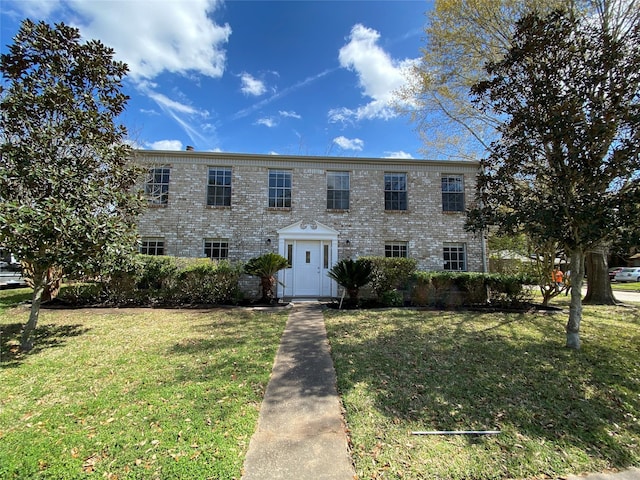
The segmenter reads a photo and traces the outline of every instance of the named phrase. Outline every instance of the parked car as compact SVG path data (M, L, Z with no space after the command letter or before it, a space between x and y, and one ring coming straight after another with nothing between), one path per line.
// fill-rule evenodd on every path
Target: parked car
M9 267L9 263L4 261L0 261L0 269L5 269Z
M615 275L615 281L620 282L640 282L640 267L630 267L626 268L622 268L620 272Z
M617 273L619 273L622 269L624 267L613 267L608 270L608 273L610 281L615 281L615 277Z

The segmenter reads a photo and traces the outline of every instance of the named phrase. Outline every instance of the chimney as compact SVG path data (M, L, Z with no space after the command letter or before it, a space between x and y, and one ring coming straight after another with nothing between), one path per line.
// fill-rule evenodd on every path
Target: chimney
M187 145L186 147L186 151L194 151L194 147L190 145Z

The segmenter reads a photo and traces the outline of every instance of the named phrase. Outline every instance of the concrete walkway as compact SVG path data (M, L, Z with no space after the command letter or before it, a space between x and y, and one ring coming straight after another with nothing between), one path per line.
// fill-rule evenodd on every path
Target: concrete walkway
M295 304L289 317L275 361L271 377L262 404L257 429L251 440L245 461L243 479L248 480L304 479L353 480L355 473L348 450L348 444L336 387L336 376L329 350L321 307L316 301Z

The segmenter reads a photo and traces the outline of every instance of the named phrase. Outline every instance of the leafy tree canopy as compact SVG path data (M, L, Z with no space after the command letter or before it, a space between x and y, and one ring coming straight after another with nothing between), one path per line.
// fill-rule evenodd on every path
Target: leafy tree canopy
M581 313L581 286L585 251L599 244L616 229L636 221L640 204L640 184L637 180L640 167L640 109L638 91L640 83L640 23L631 24L624 35L614 35L611 29L586 17L577 17L570 12L557 11L547 16L528 15L518 22L510 50L504 58L487 66L488 79L475 85L472 91L480 108L501 119L498 129L501 138L493 143L490 155L481 162L482 171L478 179L480 206L470 211L469 224L473 229L481 229L490 224L499 225L501 232L524 230L532 239L557 241L571 255L572 281L572 306L568 327L568 346L580 346L577 338Z
M131 161L133 152L124 142L127 130L114 122L124 110L128 97L120 91L128 66L113 59L114 51L96 40L81 42L79 30L62 24L51 25L24 20L9 49L0 59L3 83L0 87L0 243L22 261L28 263L34 273L34 299L46 282L46 271L55 265L68 273L97 269L106 258L126 255L135 245L135 217L143 205L132 188L141 174ZM39 302L34 300L34 308L39 308Z

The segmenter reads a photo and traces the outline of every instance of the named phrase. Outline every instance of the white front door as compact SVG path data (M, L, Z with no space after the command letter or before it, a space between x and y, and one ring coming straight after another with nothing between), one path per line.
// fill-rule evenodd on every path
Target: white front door
M337 256L338 232L318 222L306 222L300 221L277 231L278 235L278 250L281 255L288 259L291 267L281 270L278 274L278 296L309 297L324 297L336 295L337 287L334 281L327 276L328 271L332 267Z
M318 241L300 241L295 242L294 255L292 267L295 275L293 289L293 296L316 296L321 294L321 272L322 268L321 247L322 242Z

